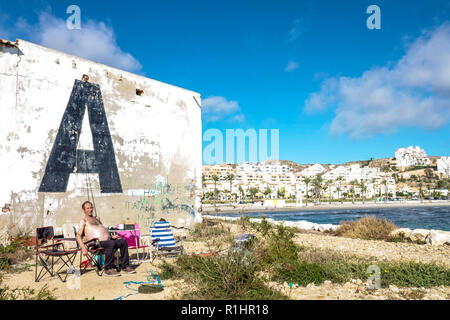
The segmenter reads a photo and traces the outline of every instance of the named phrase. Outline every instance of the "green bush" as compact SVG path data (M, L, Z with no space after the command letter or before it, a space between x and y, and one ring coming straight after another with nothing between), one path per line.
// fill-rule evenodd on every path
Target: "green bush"
M11 265L16 264L25 260L33 255L33 253L19 238L15 238L11 243L5 246L0 245L0 270L7 271L11 271Z
M273 275L273 280L281 282L287 282L296 283L300 285L305 286L311 283L319 284L324 281L324 271L321 265L314 263L296 261L292 263L282 263L275 268Z
M297 283L304 286L311 282L318 283L328 280L334 283L344 283L356 279L366 280L371 275L366 272L370 265L377 265L380 269L381 287L387 287L390 285L395 285L399 287L417 287L450 286L450 270L441 265L412 262L399 262L381 263L351 256L346 256L342 254L337 254L324 250L309 251L301 252L298 261L278 265L273 271L272 276L278 281L283 281Z
M177 270L184 279L194 285L196 289L183 295L182 299L225 299L230 300L247 299L251 300L255 299L259 300L268 299L283 299L287 298L277 291L270 288L265 285L264 280L257 275L260 265L253 255L249 254L245 254L245 250L236 250L224 255L212 256L207 257L199 256L188 256L180 257L177 261Z
M162 265L160 266L161 270L159 277L161 280L174 279L179 277L178 273L177 272L176 267L171 264L169 264L166 260L162 260Z
M442 266L434 264L429 264L413 262L403 262L399 263L395 263L379 266L385 268L382 272L381 281L382 287L387 287L390 285L395 285L399 287L423 287L427 288L437 286L450 286L450 270Z
M243 226L254 228L258 233L257 238L249 242L248 250L230 250L227 254L212 256L187 256L179 258L174 265L163 262L161 278L181 278L195 286L194 290L183 295L183 299L286 299L281 293L270 288L265 283L266 279L262 272L268 273L269 279L276 281L294 283L305 286L311 283L320 284L327 280L336 283L344 283L356 279L367 280L370 275L367 270L370 265L377 265L381 269L381 287L387 287L392 284L401 287L415 287L450 286L449 269L435 264L428 264L412 262L379 262L371 258L366 258L340 253L330 250L302 247L294 242L295 230L281 225L274 227L264 219L258 224L250 224L248 219L242 219L237 222ZM365 234L367 238L374 239L385 238L391 224L383 219L376 219L375 224L372 218L367 217L352 225L345 230L362 239L361 233ZM206 231L201 234L213 234L218 231Z
M0 245L0 253L4 253L2 254L9 253L13 253L17 251L19 247L20 242L16 239L14 240L6 246Z
M291 262L297 260L300 247L294 242L295 232L293 228L286 227L281 224L273 228L264 218L261 223L256 226L257 231L261 232L264 241L256 252L261 256L261 262L267 267L279 264L285 262Z

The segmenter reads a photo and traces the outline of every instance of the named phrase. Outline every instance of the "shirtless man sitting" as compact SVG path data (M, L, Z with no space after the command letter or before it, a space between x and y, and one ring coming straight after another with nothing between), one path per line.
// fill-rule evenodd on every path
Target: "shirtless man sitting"
M136 273L134 269L129 266L129 258L127 241L117 235L111 237L107 229L104 227L99 219L93 216L93 206L91 202L86 201L81 205L86 217L80 221L77 234L76 239L80 246L84 256L88 256L88 250L84 243L93 239L98 239L100 243L101 247L105 249L105 262L104 267L106 276L120 276L121 274L115 270L114 259L114 254L117 249L120 249L120 267L122 273Z

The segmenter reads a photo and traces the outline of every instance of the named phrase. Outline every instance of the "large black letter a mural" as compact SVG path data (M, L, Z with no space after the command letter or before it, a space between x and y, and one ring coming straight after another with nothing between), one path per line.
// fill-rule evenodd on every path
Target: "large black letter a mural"
M115 159L113 146L99 86L91 83L75 80L74 86L57 134L46 168L44 176L38 192L66 192L69 176L77 166L76 173L98 173L101 191L103 193L122 193L122 189ZM92 133L94 150L76 150L83 120L89 121L90 127ZM87 107L89 119L83 119Z

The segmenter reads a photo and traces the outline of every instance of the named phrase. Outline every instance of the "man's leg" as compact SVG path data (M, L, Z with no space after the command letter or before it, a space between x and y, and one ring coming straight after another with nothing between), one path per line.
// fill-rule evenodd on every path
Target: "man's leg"
M121 239L113 240L114 242L114 247L118 249L120 249L120 266L122 270L129 266L129 260L128 245L126 240L122 238Z
M105 250L105 259L104 266L105 270L111 269L115 267L114 260L114 254L116 249L115 246L114 240L108 240L104 241L101 241L100 244Z

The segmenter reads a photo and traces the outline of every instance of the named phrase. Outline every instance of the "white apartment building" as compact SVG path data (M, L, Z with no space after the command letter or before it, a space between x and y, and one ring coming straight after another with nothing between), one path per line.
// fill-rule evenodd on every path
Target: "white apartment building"
M365 198L370 198L374 195L385 193L385 188L381 184L381 179L385 179L389 182L387 188L389 193L395 194L395 180L387 176L377 168L371 168L367 167L361 168L359 164L355 164L335 167L327 172L325 167L319 164L315 164L299 172L295 172L288 166L277 163L243 163L235 166L227 165L204 166L205 168L203 175L206 178L204 192L214 191L214 183L211 178L212 174L216 174L221 178L216 184L216 188L222 191L228 191L230 188L230 183L226 178L227 174L231 173L235 175L235 179L232 182L231 194L235 193L240 196L239 186L247 195L250 188L257 188L261 191L258 195L273 199L278 197L278 190L284 189L286 198L293 196L306 198L306 184L302 181L306 177L314 179L317 174L323 173L324 186L328 180L333 181L326 188L322 190L322 196L329 197L336 199L343 196L345 192L350 194L352 191L351 181L355 180L359 182L363 180L366 182ZM314 192L312 182L308 187L310 197ZM355 186L355 194L361 194L360 186ZM229 197L230 193L226 192L221 194L221 198ZM264 196L264 192L268 187L272 192ZM336 181L339 176L344 177L341 182Z
M330 170L323 175L323 178L327 180L335 180L339 178L339 177L343 177L344 181L349 181L350 169L347 167L343 166L339 166L335 168L331 170Z
M446 177L450 177L450 157L441 157L441 158L437 160L437 170L439 174L443 174L448 176Z
M326 168L319 164L315 164L301 171L300 174L302 176L312 177L316 177L317 175L322 173L326 171Z
M415 147L410 146L407 148L400 148L396 150L395 155L397 166L402 167L412 166L417 165L429 165L430 161L426 154L424 150L417 146Z
M228 174L235 174L235 171L232 165L228 164L223 164L219 165L203 165L202 173L205 180L211 180L213 175L217 175L220 179L225 179Z
M330 170L324 174L323 173L323 178L327 180L336 180L339 176L343 177L343 181L348 182L355 180L362 181L360 180L365 180L369 181L375 178L376 179L380 178L381 172L379 168L372 168L366 167L360 168L359 164L353 164L348 166L340 166L334 169Z

